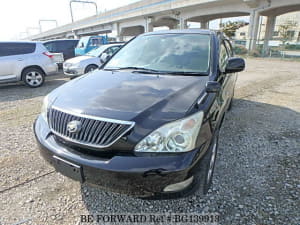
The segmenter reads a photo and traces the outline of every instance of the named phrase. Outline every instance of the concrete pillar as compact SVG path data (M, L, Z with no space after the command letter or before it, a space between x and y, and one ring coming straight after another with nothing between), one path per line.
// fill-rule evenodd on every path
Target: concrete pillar
M120 24L118 23L114 23L112 26L112 34L116 37L117 41L123 41L123 36L121 36L121 31Z
M263 51L263 55L265 56L269 54L269 43L270 39L272 39L274 31L276 20L276 16L268 16L267 19L265 35L264 40Z
M187 29L187 20L186 20L182 18L180 18L179 23L179 28L182 29Z
M249 51L255 50L256 48L257 39L259 26L260 16L259 12L256 11L258 10L253 10L251 14L250 15L249 31L248 34L249 35L247 43L247 47Z
M117 41L121 41L120 42L124 41L124 37L122 36L118 36L116 37Z
M201 25L201 29L209 29L209 21L201 21L200 24Z
M151 23L153 19L149 17L145 17L145 27L144 25L145 29L145 33L150 32L154 31L153 30L153 26L152 23Z

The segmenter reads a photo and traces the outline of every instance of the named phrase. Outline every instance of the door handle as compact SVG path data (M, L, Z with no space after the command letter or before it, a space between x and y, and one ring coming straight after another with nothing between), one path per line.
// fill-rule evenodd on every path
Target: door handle
M25 59L19 58L18 57L17 61L23 61Z

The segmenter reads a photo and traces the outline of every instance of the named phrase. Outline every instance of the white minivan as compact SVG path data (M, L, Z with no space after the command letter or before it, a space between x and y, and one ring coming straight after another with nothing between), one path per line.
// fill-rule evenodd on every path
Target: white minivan
M33 88L41 86L45 80L45 76L56 73L58 70L57 64L54 59L53 54L49 53L43 44L39 42L0 42L0 83L6 83L11 82L22 81L28 86Z

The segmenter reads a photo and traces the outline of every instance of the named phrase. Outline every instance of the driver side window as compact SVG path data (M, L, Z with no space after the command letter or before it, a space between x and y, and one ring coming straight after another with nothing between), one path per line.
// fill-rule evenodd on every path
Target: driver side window
M219 67L220 71L224 72L225 70L226 65L229 57L225 46L223 41L220 46L219 64Z

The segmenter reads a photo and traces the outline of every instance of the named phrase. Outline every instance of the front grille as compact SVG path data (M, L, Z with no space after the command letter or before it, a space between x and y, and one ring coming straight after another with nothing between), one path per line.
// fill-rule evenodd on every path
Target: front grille
M53 107L48 112L48 121L51 129L54 134L72 142L93 147L100 148L108 147L114 143L119 139L126 133L134 126L134 122L128 121L122 121L110 119L91 116L69 112ZM72 121L79 121L81 124L81 129L77 132L71 133L67 128L68 124Z

